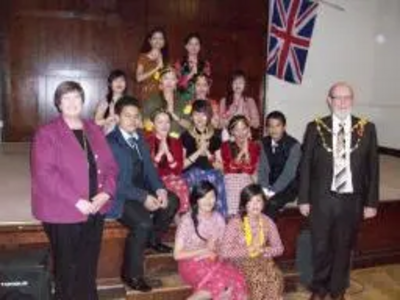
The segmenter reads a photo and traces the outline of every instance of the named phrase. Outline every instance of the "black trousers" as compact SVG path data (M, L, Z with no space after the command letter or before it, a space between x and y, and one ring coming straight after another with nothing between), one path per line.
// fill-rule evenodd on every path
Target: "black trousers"
M275 220L278 216L279 212L287 203L294 202L298 194L298 189L296 184L294 182L290 185L284 190L276 194L268 200L264 207L263 211L266 215Z
M163 234L167 231L178 209L179 204L179 200L177 196L171 193L168 193L168 204L167 208L151 212L146 209L143 204L138 201L130 200L125 202L122 215L119 221L130 230L126 240L125 245L123 266L122 267L122 276L129 278L138 277L142 277L144 274L144 253L146 248L149 243L156 244L160 242Z
M90 217L86 222L71 224L61 224L45 223L43 224L46 234L49 239L51 247L54 266L55 296L56 300L98 300L96 283L97 267L100 252L104 221L104 217L98 214Z
M313 280L311 286L312 291L319 294L323 294L330 293L333 297L337 297L345 292L349 285L350 264L351 254L356 242L358 229L362 214L362 205L361 196L349 194L341 195L332 192L328 192L326 196L317 203L312 203L310 219L312 248L313 272Z

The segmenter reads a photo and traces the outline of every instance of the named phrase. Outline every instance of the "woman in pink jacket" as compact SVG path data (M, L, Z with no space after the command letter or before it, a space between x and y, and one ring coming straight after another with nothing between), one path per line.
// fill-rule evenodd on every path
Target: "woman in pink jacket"
M84 99L84 92L81 86L75 82L68 81L60 84L55 91L54 102L61 115L40 128L36 132L33 142L31 156L32 198L32 211L34 216L43 223L44 229L51 245L54 263L55 279L55 299L67 300L89 300L98 299L96 288L96 281L97 263L99 255L104 221L104 214L108 208L114 194L117 169L115 162L101 129L91 121L82 120L81 115Z

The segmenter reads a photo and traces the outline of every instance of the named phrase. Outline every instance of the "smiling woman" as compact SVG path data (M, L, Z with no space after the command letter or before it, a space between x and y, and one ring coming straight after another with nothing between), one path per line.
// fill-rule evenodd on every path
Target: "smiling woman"
M114 193L117 168L110 150L100 129L91 121L82 120L81 116L84 99L84 92L80 84L72 81L67 81L60 84L55 91L54 104L61 115L38 129L35 135L32 147L31 163L32 191L32 210L34 217L43 223L44 230L50 242L54 262L56 299L97 299L95 279L97 271L97 261L99 256L104 220L104 214L108 208L111 199Z

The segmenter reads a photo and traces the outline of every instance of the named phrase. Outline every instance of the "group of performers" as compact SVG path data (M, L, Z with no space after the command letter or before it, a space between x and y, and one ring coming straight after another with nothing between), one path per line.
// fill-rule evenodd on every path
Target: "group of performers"
M61 115L37 130L32 145L31 161L33 214L43 225L51 244L55 273L55 299L98 299L95 282L104 218L115 219L129 229L125 246L121 277L128 286L137 291L148 292L161 283L145 277L144 258L146 247L163 254L173 252L181 278L194 289L190 299L283 299L283 276L273 259L283 253L283 245L274 221L286 204L298 198L300 212L310 219L312 237L314 274L311 299L343 299L349 281L350 259L360 219L375 217L378 198L378 162L376 133L373 123L351 116L354 94L352 89L346 82L332 85L327 97L333 115L314 120L308 125L303 146L286 132L286 118L282 112L275 111L268 114L265 121L267 136L257 141L252 136L252 129L259 129L262 124L255 100L245 94L246 78L243 72L235 72L230 79L226 96L218 102L210 98L212 70L210 63L200 55L201 37L191 33L184 41L186 55L173 65L169 64L167 39L163 30L155 29L146 38L137 64L136 79L140 88L137 99L127 94L127 74L120 70L112 71L108 79L108 92L104 101L100 101L92 121L83 119L81 114L86 95L79 83L68 81L61 83L55 91L54 103ZM162 238L172 222L177 224L174 248L163 243Z

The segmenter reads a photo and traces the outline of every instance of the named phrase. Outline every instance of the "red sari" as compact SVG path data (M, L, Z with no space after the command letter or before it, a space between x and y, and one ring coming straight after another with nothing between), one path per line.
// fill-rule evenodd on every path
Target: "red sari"
M167 189L172 192L178 196L180 200L180 204L179 213L183 213L189 210L190 206L189 201L189 189L186 182L181 175L183 167L183 147L181 141L177 139L170 137L167 138L167 143L170 151L173 156L174 160L172 164L168 162L165 155L161 158L160 162L156 162L154 159L159 149L160 141L154 134L149 134L147 137L147 141L150 147L151 153L152 158L154 163L163 182Z
M260 154L260 148L259 144L253 141L249 141L248 145L250 157L250 161L236 161L236 155L240 152L235 142L223 142L221 148L221 152L224 168L226 191L227 196L228 214L233 215L238 212L241 191L245 187L253 182L252 176L255 172L257 167Z

